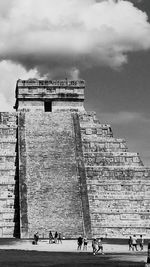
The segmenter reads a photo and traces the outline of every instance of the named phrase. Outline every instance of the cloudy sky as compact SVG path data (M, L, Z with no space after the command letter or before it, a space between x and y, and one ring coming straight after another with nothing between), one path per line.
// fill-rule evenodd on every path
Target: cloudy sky
M16 80L22 78L36 77L59 78L69 77L74 79L78 78L85 79L87 84L86 93L86 109L96 111L98 117L102 123L106 122L111 124L115 136L126 138L130 151L139 152L145 164L150 165L150 90L149 90L150 78L150 0L55 0L0 0L0 111L10 110L14 103L14 91Z

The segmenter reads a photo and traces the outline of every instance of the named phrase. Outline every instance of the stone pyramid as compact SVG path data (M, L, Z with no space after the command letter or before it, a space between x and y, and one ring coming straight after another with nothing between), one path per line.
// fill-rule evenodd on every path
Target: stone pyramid
M16 88L16 113L0 113L0 186L1 194L0 203L1 207L0 226L0 237L9 237L32 238L34 233L38 231L41 237L47 238L50 230L61 232L65 238L77 238L79 234L85 235L89 238L102 236L107 237L125 238L133 234L143 234L146 238L150 237L150 229L149 225L150 211L150 169L144 167L138 154L129 152L125 140L113 137L113 133L110 125L100 123L94 112L87 112L84 108L84 93L85 85L84 81L70 81L66 80L52 81L30 79L28 80L18 80Z

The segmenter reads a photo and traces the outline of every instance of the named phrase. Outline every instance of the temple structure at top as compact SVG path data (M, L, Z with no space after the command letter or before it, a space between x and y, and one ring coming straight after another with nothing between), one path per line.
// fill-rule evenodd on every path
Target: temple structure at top
M84 109L83 103L84 97L85 81L81 80L44 80L30 79L28 80L18 80L16 88L16 104L15 108L18 110L31 110L35 109L47 112L52 112L58 110L66 110L70 109L76 111L83 111Z

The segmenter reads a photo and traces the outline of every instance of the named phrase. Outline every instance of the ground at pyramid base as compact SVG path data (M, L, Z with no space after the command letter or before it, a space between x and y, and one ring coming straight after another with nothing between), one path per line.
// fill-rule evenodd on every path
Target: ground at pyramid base
M77 240L63 240L62 244L49 244L49 241L44 239L39 240L38 245L32 245L32 240L2 239L0 241L0 247L1 253L0 262L1 266L5 267L20 266L24 267L31 266L29 267L35 266L39 267L43 266L47 267L52 266L79 266L83 267L100 266L106 267L110 266L117 267L115 266L126 267L133 267L137 266L142 267L149 267L146 265L147 259L147 242L145 242L143 251L140 250L138 245L138 251L129 251L128 248L127 240L104 240L103 249L104 247L104 254L99 253L93 256L92 249L92 243L90 239L88 243L87 250L83 250L83 245L81 251L77 250Z

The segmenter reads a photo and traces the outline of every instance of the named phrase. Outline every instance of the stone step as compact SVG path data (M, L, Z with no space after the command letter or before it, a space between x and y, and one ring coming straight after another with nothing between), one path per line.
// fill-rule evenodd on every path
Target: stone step
M139 214L144 217L150 217L150 212L146 211L150 209L142 208L141 207L137 209L137 207L135 208L126 208L126 210L123 206L121 207L115 208L111 207L110 209L110 207L106 208L102 207L102 208L98 206L94 207L94 205L92 205L91 207L90 205L91 212L95 213L106 214Z
M89 142L96 143L94 142L99 143L110 143L110 144L112 143L121 144L119 143L123 144L121 143L125 144L123 143L127 144L126 143L125 139L121 138L108 137L104 137L96 136L84 135L83 139L81 140L84 142Z
M4 185L5 184L10 185L14 185L16 182L17 181L13 178L15 177L11 178L10 177L4 178L0 177L0 185Z
M2 129L2 132L5 131L6 127L9 131L9 128L12 129L16 128L17 124L17 114L15 113L5 112L1 112L0 115L0 133Z
M10 214L10 212L13 216L14 214L14 208L4 208L0 207L0 213L5 214Z
M15 158L16 158L16 152L12 151L1 150L0 153L0 157L1 159L6 158L7 159L8 158L12 158L10 157Z
M98 153L100 152L94 153L90 152L88 153L84 153L84 157L85 165L88 166L108 166L113 165L111 166L118 165L116 166L123 165L128 165L139 166L143 166L143 164L140 159L138 155L139 154L120 153L120 156L119 153L107 153L109 152L102 154L104 153Z
M128 150L126 143L123 139L105 138L101 137L97 137L92 140L88 139L90 138L83 138L82 142L83 146L83 151L86 152L127 152Z
M136 172L140 174L139 175L144 172L146 176L150 176L150 169L149 167L141 166L137 167L127 166L119 166L121 167L115 166L95 166L97 167L93 166L87 166L86 169L90 171L90 170L92 171L99 172L103 171L103 173L113 171L115 170L117 174L118 171L118 173L126 171Z
M17 134L16 129L8 128L9 129L4 129L0 128L0 140L6 139L8 142L10 138L11 140L12 138L15 139Z
M0 176L2 180L3 178L4 177L13 177L11 176L15 177L15 173L16 169L14 168L12 169L6 169L0 170Z
M87 128L85 129L81 129L82 138L87 137L85 136L90 136L92 138L101 136L99 137L113 137L113 133L108 130L104 130L92 129L92 130Z
M5 155L1 156L0 154L0 166L4 166L2 165L7 166L15 165L16 160L16 156L3 156Z
M93 135L100 136L105 136L112 137L113 135L113 133L111 129L110 125L104 125L98 124L98 125L96 124L92 125L94 124L88 125L88 124L86 125L80 124L82 136L86 135L95 136Z
M11 153L15 154L16 150L16 144L14 143L9 143L5 142L7 143L0 143L0 154L3 155L9 155Z
M139 153L133 152L127 152L129 151L125 152L120 152L122 151L116 152L109 151L105 152L92 152L88 151L90 152L84 152L83 155L85 156L89 156L87 155L94 157L99 157L97 156L102 157L100 156L104 157L102 156L109 157L115 157L113 156L120 157L139 157Z
M91 196L89 192L89 200L92 200L94 202L95 200L100 201L107 201L105 200L111 201L109 200L113 201L111 200L115 201L115 200L119 201L126 200L133 201L137 201L139 202L143 200L143 196L136 197L138 196L136 195L132 196L129 194L123 194L123 193L119 195L118 194L116 198L115 193L117 194L117 192L112 192L112 196L111 194L107 196L107 194L102 194L101 196L95 195L94 196L94 192L91 192ZM150 202L150 196L144 196L145 201L146 200L149 200Z
M97 129L105 129L107 130L112 127L111 126L110 124L101 124L98 120L95 124L95 122L85 122L80 120L80 128L83 129L89 128L92 129L96 128Z
M3 143L11 143L16 144L16 138L12 137L7 137L9 138L2 137L4 138L0 138L0 144Z
M119 227L117 228L122 227L120 228L130 227L135 227L135 223L136 224L136 228L141 228L141 227L145 228L149 228L149 220L145 221L146 220L142 221L141 220L141 224L139 221L119 221L115 222L111 221L105 222L101 222L99 219L99 221L95 219L95 221L93 218L93 222L91 222L94 226L94 228L99 227L97 228L105 227L109 228L110 227L114 227L112 228L117 227L115 228Z
M0 164L0 171L3 170L9 171L10 170L16 170L16 167L14 163L7 163L9 164L3 163L5 164L1 163Z
M10 221L12 222L1 222L0 220L0 227L14 227L15 223L16 222Z

